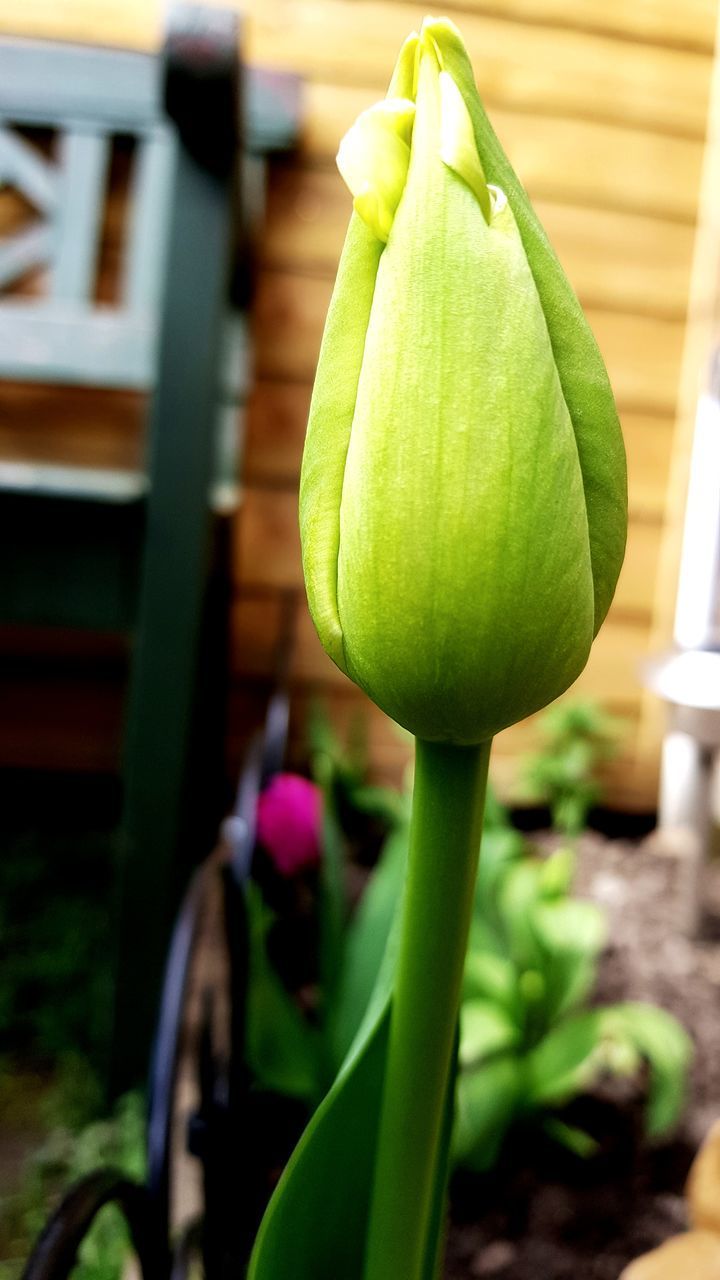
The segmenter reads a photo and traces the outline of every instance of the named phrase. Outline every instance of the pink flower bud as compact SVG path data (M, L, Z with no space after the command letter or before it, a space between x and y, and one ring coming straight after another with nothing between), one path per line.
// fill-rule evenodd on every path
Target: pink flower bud
M322 805L320 789L304 777L290 773L281 773L274 777L259 798L257 812L257 837L279 874L285 877L291 877L308 868L318 866L321 856Z

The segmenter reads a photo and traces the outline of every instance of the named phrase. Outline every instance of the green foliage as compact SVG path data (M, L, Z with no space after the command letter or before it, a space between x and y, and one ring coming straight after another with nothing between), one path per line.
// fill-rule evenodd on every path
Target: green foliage
M330 1010L331 1053L337 1069L346 1057L372 995L390 931L396 915L407 853L407 828L401 824L388 837L379 863L368 884L346 934L335 1000Z
M250 945L249 950L250 976L247 1007L246 1055L255 1083L262 1088L300 1099L311 1105L316 1105L321 1095L322 1060L319 1032L302 1014L296 1002L285 988L268 955L267 938L275 915L263 900L258 888L252 882L247 889L247 903Z
M247 901L250 930L250 981L247 1014L247 1053L255 1085L303 1100L310 1108L316 1107L334 1082L366 1012L378 975L397 900L406 854L407 798L388 788L366 785L365 749L357 726L353 726L348 745L341 744L324 715L316 708L309 727L313 772L324 793L323 854L316 889L317 943L316 1006L309 1017L301 1008L295 994L287 989L270 957L269 938L279 918L255 884L249 886ZM384 842L384 853L351 920L347 878L348 851L367 835Z
M547 804L550 808L553 827L569 839L578 836L584 828L589 810L602 799L602 787L596 775L598 766L615 754L621 730L620 722L607 714L593 701L565 701L545 710L539 721L544 742L539 750L524 761L522 768L524 794L527 799Z
M409 817L410 797L392 788L367 784L368 755L362 720L351 721L346 742L342 743L321 707L314 706L308 726L309 744L313 775L325 794L327 804L346 836L352 841L358 829L366 837L368 821L378 823L384 832ZM403 740L409 737L403 730L395 726L398 734Z
M691 1054L690 1040L675 1019L660 1009L638 1003L602 1008L583 1007L594 986L598 959L605 939L605 920L597 905L570 898L573 854L562 848L545 860L533 855L519 839L511 844L506 832L485 833L476 896L476 908L465 971L454 1153L457 1162L480 1172L493 1166L510 1126L534 1122L578 1153L588 1154L595 1146L590 1136L566 1125L553 1111L592 1086L604 1074L637 1074L646 1063L649 1075L646 1121L648 1135L659 1138L676 1124L684 1101L685 1078Z
M140 1181L145 1175L145 1110L142 1094L132 1093L120 1099L109 1118L92 1122L76 1130L67 1124L56 1124L40 1147L28 1160L20 1187L14 1194L0 1195L0 1231L5 1259L0 1265L0 1280L16 1280L49 1214L64 1192L76 1181L103 1165L110 1165L123 1171L131 1178ZM82 1245L73 1275L74 1280L119 1280L129 1249L128 1233L121 1215L112 1205L100 1213ZM52 1112L65 1108L67 1083L51 1094Z
M329 907L343 928L331 932L336 971L327 983L327 933L320 918L320 976L328 985L320 994L315 1025L304 1024L308 1033L293 1071L312 1055L315 1096L323 1096L282 1177L263 1220L248 1274L254 1280L290 1275L361 1280L363 1258L360 1243L365 1236L386 1050L394 957L391 936L401 894L407 848L407 799L388 789L366 786L364 754L356 736L349 751L342 746L323 717L316 713L311 728L313 770L325 794L324 857L329 851L330 869L325 868L319 890L320 912ZM266 950L253 956L253 973L274 990L272 1009L267 1003L264 1010L266 1044L274 1040L273 1054L296 1057L298 1007L275 975L268 983ZM355 912L350 917L343 859L368 830L376 837L382 832L382 854ZM268 1078L256 1056L252 1066L261 1080ZM291 1024L294 1038L285 1038L282 1027ZM258 1007L252 1003L252 975L250 1018L258 1016Z
M659 1137L673 1127L684 1100L685 1074L692 1050L687 1036L675 1019L661 1009L635 1002L628 1002L603 1011L603 1030L606 1037L606 1050L610 1063L618 1048L628 1056L621 1069L631 1072L641 1062L647 1062L650 1074L650 1085L646 1118L648 1133L653 1137Z
M504 808L492 793L488 804L463 988L452 1150L453 1162L478 1171L493 1167L513 1126L535 1124L583 1158L597 1149L593 1137L563 1120L562 1107L606 1074L648 1074L647 1129L651 1137L661 1136L678 1120L691 1048L684 1030L665 1012L638 1003L588 1009L607 928L599 906L571 897L575 855L567 846L541 859L513 827ZM374 1158L393 969L394 945L405 874L409 818L405 801L380 792L374 812L393 817L378 863L342 932L339 967L331 998L319 1004L324 1016L308 1029L315 1059L315 1096L325 1093L276 1190L261 1228L250 1273L251 1280L274 1280L279 1273L360 1280L360 1250L367 1222L369 1173ZM334 808L352 819L353 797L364 793L361 770L351 771L337 741L328 734L323 749L323 779ZM293 1073L307 1065L307 1038L297 1039L298 1009L292 1008L291 1035L285 1035L286 1014L270 1001L264 1010L275 1043L273 1062L285 1054L294 1059ZM275 976L275 998L293 1002ZM434 1280L434 1262L428 1260L428 1280Z
M99 1074L105 1066L112 988L111 911L118 796L115 785L83 778L10 775L2 788L2 857L0 861L0 1125L30 1140L35 1134L40 1148L28 1158L16 1184L0 1185L0 1280L12 1280L20 1274L36 1238L62 1193L76 1180L107 1160L140 1178L144 1170L144 1107L138 1094L122 1100L109 1119L102 1119L103 1095ZM84 1244L76 1276L83 1280L118 1280L126 1250L126 1235L121 1216L109 1206Z
M110 925L109 910L112 861L108 837L86 833L72 838L27 830L9 835L0 865L0 1050L25 1053L53 1062L65 1052L81 1053L99 1065L106 1045L112 985L111 957L108 942Z
M318 1280L340 1276L345 1280L361 1280L363 1262L362 1243L365 1239L386 1052L394 958L391 947L387 949L368 1009L346 1059L332 1087L311 1120L284 1173L262 1221L250 1265L248 1280L275 1280L279 1276L306 1276Z

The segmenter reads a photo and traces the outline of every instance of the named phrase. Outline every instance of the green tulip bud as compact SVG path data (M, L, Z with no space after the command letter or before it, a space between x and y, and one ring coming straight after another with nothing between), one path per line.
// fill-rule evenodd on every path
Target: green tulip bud
M542 707L569 687L586 664L591 643L609 607L623 558L626 528L626 473L621 434L605 368L581 309L483 112L461 36L448 20L429 20L402 48L387 98L361 115L341 144L337 161L355 202L327 320L314 389L301 480L300 519L309 606L322 644L338 666L395 720L425 740L473 745Z

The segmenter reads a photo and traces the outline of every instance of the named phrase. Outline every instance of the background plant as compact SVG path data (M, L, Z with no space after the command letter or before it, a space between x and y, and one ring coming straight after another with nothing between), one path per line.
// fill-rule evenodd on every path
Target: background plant
M13 1191L5 1189L0 1192L0 1238L4 1258L0 1263L0 1280L15 1280L21 1273L32 1247L54 1206L74 1182L101 1167L110 1165L139 1182L145 1175L145 1106L143 1097L138 1091L119 1099L108 1118L78 1124L84 1102L73 1098L75 1091L68 1080L61 1080L45 1098L45 1112L50 1129L40 1147L28 1158L19 1186ZM101 1211L82 1243L73 1273L74 1280L118 1280L126 1265L130 1245L128 1232L122 1214L110 1204ZM87 1073L79 1061L76 1065L78 1082L87 1081Z
M562 1111L577 1094L590 1092L604 1075L647 1075L646 1131L654 1139L672 1130L682 1110L691 1045L679 1023L659 1008L635 1002L603 1007L591 1005L607 929L604 913L598 905L572 897L575 854L565 847L543 858L511 824L506 810L490 792L463 985L456 1117L452 1151L455 1164L480 1172L494 1165L512 1128L530 1125L540 1128L582 1156L593 1153L594 1139L563 1119ZM380 788L364 790L360 758L352 768L327 724L314 741L322 743L322 765L328 808L342 790L345 814L352 830L354 796L373 796L373 814L384 817L387 833L377 865L352 916L345 900L341 912L347 921L338 954L339 968L322 1020L308 1021L282 985L261 945L254 951L255 983L274 994L262 1007L251 999L251 1018L263 1017L265 1054L255 1057L255 1069L266 1085L284 1088L290 1080L292 1092L314 1107L350 1051L377 984L405 874L408 833L408 799ZM340 827L333 825L333 858L339 858ZM258 917L265 910L254 897ZM576 723L589 722L583 710Z
M0 1051L46 1064L50 1070L64 1053L81 1053L101 1071L107 1047L112 988L112 957L108 942L111 918L112 850L107 834L84 831L70 835L41 830L6 831L0 869Z
M532 1124L583 1155L591 1155L593 1139L567 1123L562 1110L575 1094L588 1091L607 1072L648 1076L647 1129L652 1137L667 1131L679 1116L689 1052L687 1036L663 1011L634 1003L599 1009L590 1004L606 930L601 909L571 896L574 855L566 849L542 859L511 825L506 811L491 790L486 806L483 848L464 974L456 1118L451 1157L457 1166L486 1171L498 1159L510 1132ZM250 884L251 974L248 1008L248 1055L256 1087L300 1100L310 1116L322 1118L323 1107L342 1094L343 1075L369 1025L382 1029L381 1009L393 928L405 876L409 818L408 794L366 784L365 756L358 733L345 748L326 719L317 715L311 733L311 757L325 797L320 865L282 880L279 894L256 882ZM77 1177L108 1160L140 1178L144 1166L143 1109L139 1096L123 1101L109 1120L95 1121L101 1098L97 1081L85 1059L61 1057L42 1108L49 1135L30 1162L20 1189L0 1202L0 1230L7 1258L0 1280L13 1280L56 1197ZM129 1244L122 1219L109 1208L82 1251L81 1280L116 1280ZM308 912L315 923L304 936L311 950L308 981L299 989L277 965L274 930L287 925L287 917Z
M654 1139L673 1129L683 1108L691 1044L679 1022L659 1008L638 1002L596 1007L589 1004L596 983L598 960L606 939L606 920L598 905L571 897L575 855L565 847L542 859L507 826L485 834L465 976L461 1017L460 1056L453 1151L457 1162L480 1172L492 1167L512 1126L534 1124L583 1156L593 1152L593 1138L562 1118L562 1109L578 1094L590 1092L604 1075L637 1075L647 1068L646 1132Z
M616 755L622 730L621 722L610 716L595 702L588 700L566 700L549 708L538 717L538 725L543 745L521 762L521 783L523 799L545 804L549 807L553 828L568 839L575 839L585 828L589 811L602 800L603 789L597 769Z

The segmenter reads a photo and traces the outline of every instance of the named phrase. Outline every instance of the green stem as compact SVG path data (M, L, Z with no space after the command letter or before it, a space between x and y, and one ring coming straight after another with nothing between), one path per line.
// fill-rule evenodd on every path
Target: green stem
M490 742L467 748L418 740L405 903L393 1003L364 1273L364 1280L422 1280L428 1248L436 1181L443 1171L439 1169L441 1137L448 1079L450 1075L481 835Z

